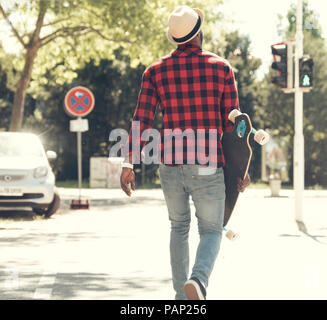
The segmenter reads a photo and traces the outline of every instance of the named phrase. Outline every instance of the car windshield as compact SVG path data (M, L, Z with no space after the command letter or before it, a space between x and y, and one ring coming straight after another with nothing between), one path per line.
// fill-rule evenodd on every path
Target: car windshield
M41 143L37 137L32 135L18 135L0 135L0 157L43 157L43 148Z

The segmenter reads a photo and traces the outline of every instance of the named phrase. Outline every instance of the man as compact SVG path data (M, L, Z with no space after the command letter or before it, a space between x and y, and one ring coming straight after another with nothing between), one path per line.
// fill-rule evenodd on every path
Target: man
M228 115L234 108L239 108L237 92L233 71L228 62L212 53L202 50L202 27L204 20L204 13L199 9L193 9L187 6L179 6L170 15L167 36L170 42L178 46L176 50L156 62L145 70L137 106L132 121L139 121L141 134L147 129L151 128L157 104L159 104L163 115L163 128L161 132L161 162L159 166L160 179L171 222L170 251L173 285L176 292L175 299L201 300L206 298L206 289L219 249L222 235L225 198L225 189L223 169L225 162L221 142L222 133L232 129L232 124L228 119ZM191 196L195 206L200 238L192 273L189 279L189 254L188 237L190 226L190 211L189 196ZM167 133L175 129L199 131L204 130L205 135L194 141L189 144L195 148L190 151L183 140L181 149L166 142ZM127 195L131 195L129 184L134 191L133 155L129 148L129 157L123 167L121 178L121 187ZM248 176L244 181L240 180L238 187L241 192L248 186L250 180ZM129 146L131 148L133 123L129 139ZM203 163L202 159L208 159L209 165ZM140 155L134 155L138 160ZM195 160L194 154L199 155ZM145 144L140 142L141 147Z

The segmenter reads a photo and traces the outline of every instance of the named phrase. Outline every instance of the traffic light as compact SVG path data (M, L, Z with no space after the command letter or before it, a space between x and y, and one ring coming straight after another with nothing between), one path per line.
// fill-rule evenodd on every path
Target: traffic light
M299 86L302 88L312 88L313 84L313 68L314 62L313 64L313 59L307 56L303 56L299 61Z
M282 88L286 88L288 87L287 74L288 76L287 64L288 60L287 57L288 55L287 44L279 44L275 45L272 45L271 48L274 59L274 61L271 66L272 69L277 70L278 74L276 77L273 77L272 82Z

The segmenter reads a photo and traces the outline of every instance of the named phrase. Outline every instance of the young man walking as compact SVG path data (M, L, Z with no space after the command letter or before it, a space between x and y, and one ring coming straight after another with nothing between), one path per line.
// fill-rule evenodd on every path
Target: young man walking
M202 300L206 298L206 289L220 246L222 234L225 199L225 189L223 169L225 162L221 141L222 133L232 128L232 124L228 119L229 114L234 108L239 108L237 91L233 71L228 62L212 53L202 50L204 13L199 9L193 9L187 6L179 6L169 16L167 38L178 48L168 55L160 59L145 70L139 97L133 120L139 122L140 132L151 128L158 103L163 115L163 124L161 132L161 152L159 168L160 179L171 223L170 252L173 285L176 293L175 298L180 299ZM194 201L200 238L192 271L189 279L189 249L188 238L191 219L189 197ZM131 196L130 183L132 190L135 190L132 156L132 151L123 166L121 177L121 187L127 195ZM239 190L243 192L250 182L249 176L243 181L239 181ZM192 142L185 141L183 133L191 129L194 133ZM174 132L175 146L166 137ZM176 132L180 132L182 139L177 143ZM129 147L132 143L132 129L129 139Z

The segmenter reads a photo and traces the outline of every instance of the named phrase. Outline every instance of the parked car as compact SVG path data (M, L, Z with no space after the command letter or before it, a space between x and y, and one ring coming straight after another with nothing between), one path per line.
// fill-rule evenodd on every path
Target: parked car
M55 187L55 177L49 162L49 160L54 160L57 156L55 152L51 151L45 151L39 137L30 133L8 132L0 132L0 210L11 208L31 207L36 214L49 217L57 211L60 205L60 198Z

